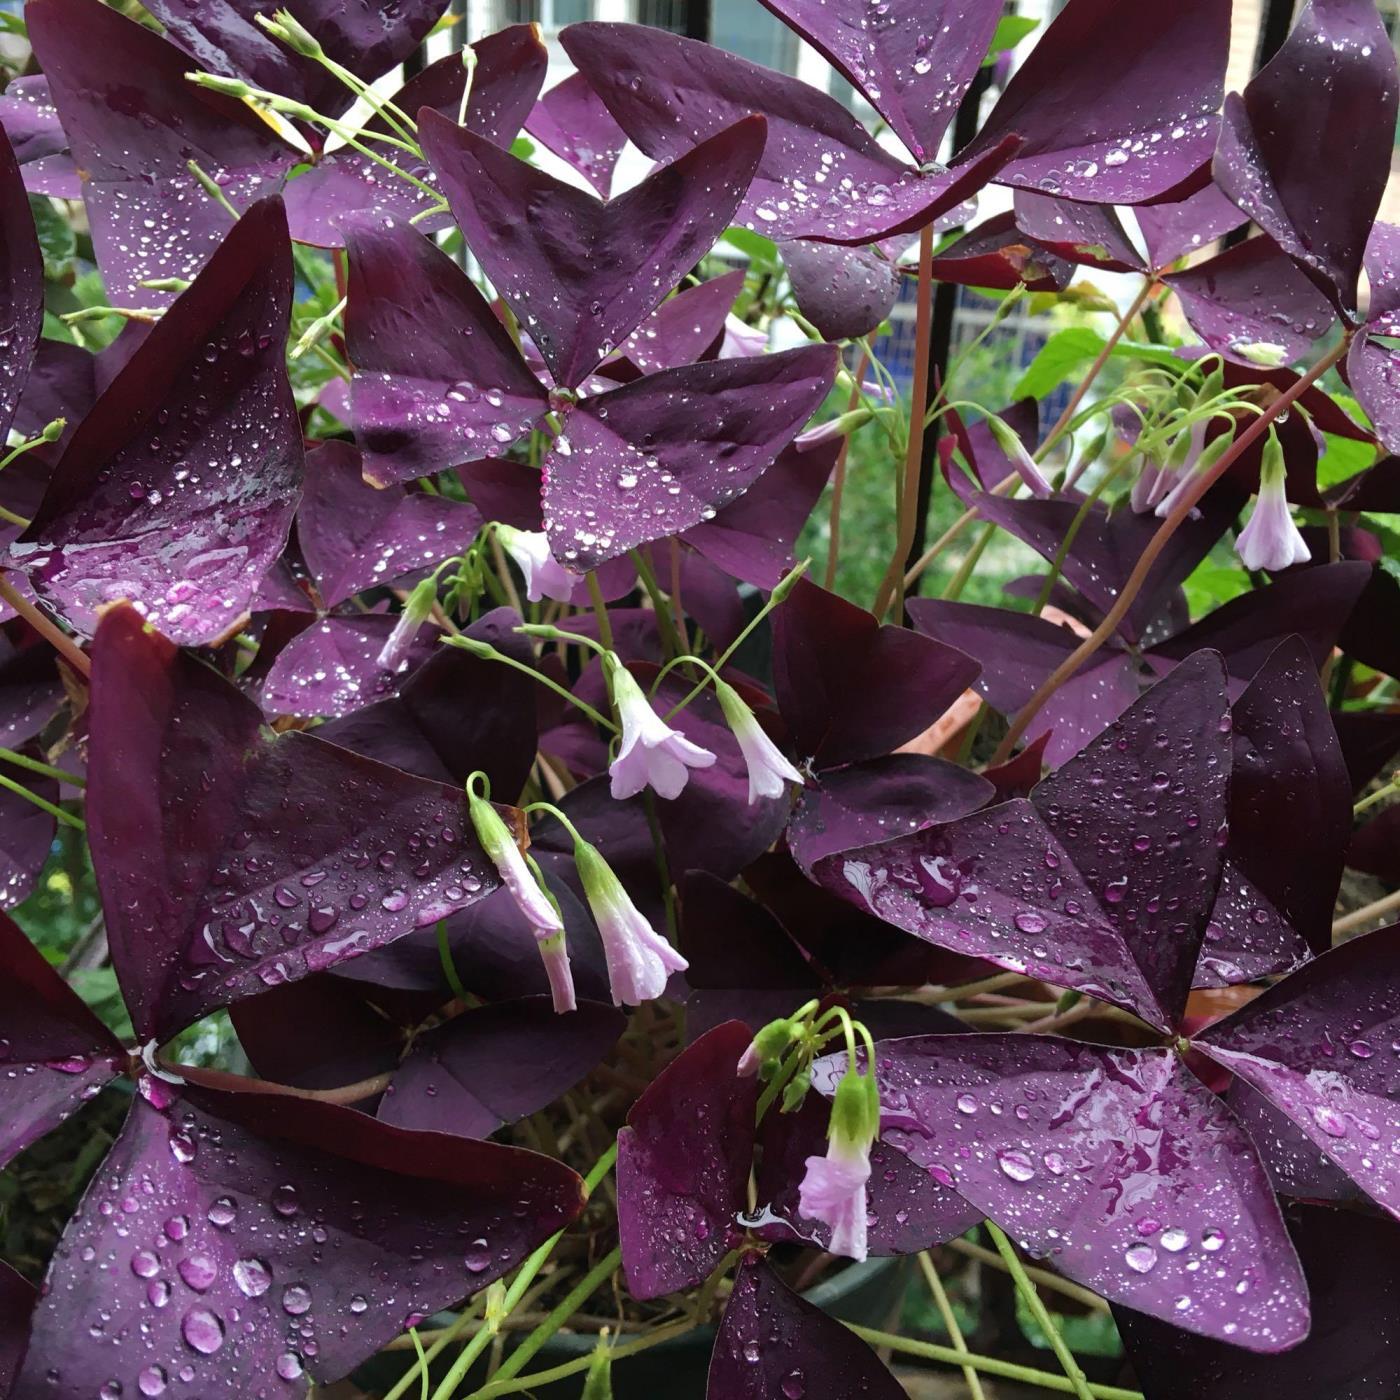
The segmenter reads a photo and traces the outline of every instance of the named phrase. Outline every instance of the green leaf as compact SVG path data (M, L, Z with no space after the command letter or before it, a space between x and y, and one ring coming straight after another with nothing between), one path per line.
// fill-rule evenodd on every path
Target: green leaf
M536 145L524 135L516 137L511 146L510 153L518 159L525 161L531 160L536 153Z
M777 246L770 240L750 230L738 227L731 227L723 234L723 240L745 255L756 268L769 267L775 268L778 264Z
M999 54L1014 47L1040 25L1038 20L1022 16L1009 15L999 19L987 56L982 66L990 64Z
M1050 337L1025 372L1014 391L1014 397L1044 398L1079 369L1088 365L1102 352L1108 341L1090 327L1071 327ZM1170 347L1123 340L1112 351L1114 359L1135 359L1184 372L1190 367L1173 353Z
M1369 468L1376 461L1377 451L1375 444L1341 437L1331 434L1324 434L1326 452L1319 457L1317 472L1317 482L1319 489L1327 489Z
M1206 562L1199 566L1183 584L1192 618L1201 617L1250 590L1250 580L1243 568L1238 566L1233 567Z
M52 281L66 281L71 274L76 250L76 239L72 228L67 219L47 196L30 195L28 200L43 258L45 279Z
M600 1337L598 1346L594 1353L581 1395L579 1400L613 1400L613 1389L611 1383L611 1352L605 1339Z

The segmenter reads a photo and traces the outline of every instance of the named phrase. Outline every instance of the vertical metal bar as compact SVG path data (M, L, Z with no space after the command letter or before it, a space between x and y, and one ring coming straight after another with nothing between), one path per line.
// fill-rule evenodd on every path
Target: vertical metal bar
M684 11L684 26L682 30L685 36L708 41L711 37L712 29L712 0L682 0Z

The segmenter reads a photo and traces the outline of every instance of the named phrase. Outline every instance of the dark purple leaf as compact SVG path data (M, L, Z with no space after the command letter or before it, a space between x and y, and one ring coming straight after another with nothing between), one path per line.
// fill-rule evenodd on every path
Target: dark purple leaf
M580 173L603 199L608 197L616 164L627 138L582 74L575 72L540 97L525 124L528 134Z
M1325 953L1271 987L1239 1011L1196 1036L1197 1047L1259 1092L1298 1126L1318 1150L1393 1215L1400 1209L1400 1157L1391 1149L1400 1138L1400 1113L1394 1100L1394 1044L1400 1036L1400 963L1396 957L1395 928L1353 939Z
M772 1400L794 1395L805 1400L899 1400L905 1393L868 1346L835 1319L791 1291L779 1281L761 1255L747 1253L742 1260L716 1337L708 1374L707 1400Z
M1323 492L1325 501L1330 507L1393 514L1400 513L1400 457L1387 456L1365 471L1356 474Z
M1079 203L1019 188L1015 193L1015 221L1020 230L1055 255L1072 263L1113 271L1145 271L1143 260L1129 239L1117 214L1109 206Z
M740 1022L726 1022L692 1043L656 1077L630 1110L626 1127L618 1133L617 1189L619 1237L629 1292L643 1301L701 1284L742 1236L735 1217L744 1209L754 1141L754 1119L758 1088L755 1077L740 1078L735 1069L751 1038L751 1030Z
M290 224L296 241L338 248L344 241L343 219L348 215L391 216L404 223L434 206L429 195L354 149L340 149L288 184L286 199ZM465 123L469 130L503 148L509 147L531 110L547 71L547 55L535 25L518 24L486 37L471 46L477 57ZM457 52L437 60L408 81L392 99L400 109L415 118L427 107L456 122L467 74ZM431 187L436 178L429 165L407 154L379 144L379 153ZM418 219L415 226L424 233L434 233L451 226L446 213ZM365 124L365 131L386 133L390 130L377 115Z
M240 211L278 188L297 153L243 102L197 87L186 79L190 58L173 44L95 0L34 0L25 8L28 27L79 168L99 268L112 304L131 307L160 307L170 303L170 294L141 286L143 280L193 277L228 237L232 222L226 210L206 194L186 164L193 159L217 182L226 200Z
M176 43L204 68L298 100L329 116L340 116L355 102L352 90L317 61L299 55L272 37L255 21L258 15L270 16L281 7L270 0L204 0L196 6L177 0L154 0L149 9ZM377 79L404 61L423 40L445 7L444 0L411 0L391 6L374 6L342 0L296 0L286 7L297 21L317 39L329 58L368 82Z
M497 1003L471 1010L419 1036L396 1073L378 1109L379 1119L405 1128L433 1130L473 1139L484 1139L499 1129L547 1106L581 1080L607 1054L626 1027L626 1017L613 1007L583 1000L575 1011L559 1016L546 996Z
M318 734L337 745L435 782L462 784L473 771L485 771L498 801L514 800L525 784L536 750L535 698L538 687L514 669L452 647L438 646L430 659L412 671L394 695L320 728ZM529 662L533 655L530 643L513 631L521 619L512 609L500 608L486 614L464 630L466 636L487 642L518 661ZM463 696L471 696L471 706L463 705Z
M0 913L0 1022L5 1027L0 1049L0 1113L5 1127L0 1132L0 1165L6 1162L66 1119L82 1103L92 1097L126 1065L126 1051L9 918Z
M0 97L0 128L9 139L20 166L25 188L31 193L69 199L81 199L82 188L75 163L68 151L68 142L51 97L47 80L42 74L13 79Z
M726 319L744 282L743 270L737 270L683 289L665 301L624 341L620 349L599 365L598 374L618 382L628 382L642 375L714 357L711 352L722 343Z
M1222 1102L1205 1088L1169 1049L1104 1049L1054 1038L1001 1033L882 1041L875 1047L884 1138L1001 1225L1032 1254L1105 1297L1182 1328L1254 1351L1280 1352L1306 1336L1309 1320L1306 1285L1255 1147ZM843 1056L816 1065L815 1086L830 1093Z
M1048 738L1048 734L1025 744L1017 754L1003 764L988 766L981 775L994 786L998 800L1027 796L1041 778L1044 765L1044 754Z
M652 375L562 410L560 432L544 462L543 511L552 553L566 567L581 573L640 545L681 532L710 519L752 485L801 430L829 392L838 363L835 346L809 346L779 354L685 366Z
M36 879L51 853L57 819L27 798L7 788L0 790L0 908L11 908L23 902L33 890ZM59 800L58 782L0 759L0 774L51 803ZM32 752L31 757L43 758L41 754Z
M1229 807L1229 837L1219 891L1197 974L1197 986L1250 981L1290 969L1331 944L1331 922L1351 828L1351 787L1315 667L1302 641L1296 637L1280 644L1232 708L1234 752Z
M497 885L495 874L473 840L461 790L414 777L301 732L264 738L258 708L202 663L143 629L135 611L123 607L107 612L94 645L94 680L88 717L91 749L87 801L89 835L114 961L139 1036L163 1038L228 1001L330 966L379 946L474 902Z
M992 434L984 418L968 426L954 408L949 414L949 426L958 448L979 483L990 491L1014 471L1015 467L1010 458ZM1010 427L1029 453L1034 453L1040 440L1040 409L1036 400L1026 397L1006 406L998 416Z
M91 634L102 606L128 599L172 641L192 645L217 643L242 629L261 579L282 551L295 507L302 471L302 440L283 353L292 291L292 264L281 202L274 199L254 205L217 249L199 278L162 317L73 434L33 522L11 551L39 594L80 631ZM78 0L37 0L44 10Z
M43 323L43 261L15 155L4 133L0 130L0 326L5 329L0 341L0 445L4 444L33 365Z
M367 476L382 486L431 474L484 454L499 454L540 419L547 405L547 393L530 371L503 325L464 272L431 242L402 223L377 228L359 220L349 226L350 287L346 324L347 351L355 370L352 389L355 426Z
M434 113L423 114L422 142L469 247L492 283L510 303L560 386L575 387L642 322L657 304L708 251L741 203L763 152L766 128L761 120L745 120L696 147L617 198L606 202L561 182Z
M1371 818L1354 833L1347 848L1346 863L1350 868L1374 875L1388 884L1400 885L1400 806L1392 805Z
M833 472L840 445L831 441L805 448L795 443L785 448L766 472L744 494L683 534L684 541L730 576L769 591L793 565L796 540Z
M1270 237L1261 236L1230 247L1219 255L1163 279L1177 295L1189 323L1211 349L1227 357L1251 362L1261 346L1277 347L1282 361L1297 361L1306 354L1313 341L1327 332L1336 320L1332 305Z
M892 754L885 757L830 770L815 777L803 791L786 833L787 844L797 862L808 872L817 861L833 853L875 843L965 816L988 803L996 791L982 776L943 760L922 754Z
M1213 182L1209 184L1178 202L1136 206L1134 213L1148 250L1150 263L1154 269L1166 268L1182 257L1205 250L1215 240L1248 222L1236 205Z
M1248 84L1243 95L1229 95L1214 165L1214 180L1231 199L1293 258L1313 281L1334 297L1343 313L1354 311L1365 245L1390 172L1391 134L1397 111L1396 59L1386 29L1371 0L1310 0L1278 54Z
M316 580L324 605L331 608L364 589L392 584L395 580L465 551L483 522L476 508L442 496L391 488L379 490L364 483L360 454L346 443L326 442L307 455L303 498L297 514L297 537L305 561Z
M1015 799L959 820L818 861L813 876L826 888L920 938L1126 1006L1154 1025L1169 1030L1183 1010L1220 875L1231 757L1223 665L1213 653L1200 653L1151 690L1083 752L1037 786L1030 800Z
M28 1342L31 1313L36 1301L37 1293L32 1284L8 1265L0 1262L0 1391L8 1395L23 1359Z
M1400 327L1400 316L1378 324L1363 327L1352 342L1346 361L1348 380L1358 400L1371 418L1377 435L1388 452L1400 452L1400 358L1389 346L1372 338L1376 332L1392 339Z
M311 1378L323 1385L342 1377L408 1326L486 1285L521 1262L536 1245L577 1216L583 1202L579 1179L565 1165L520 1149L396 1129L348 1109L282 1096L191 1088L179 1094L146 1080L126 1126L57 1247L16 1394L30 1396L53 1393L52 1369L69 1395L95 1395L115 1381L128 1396L188 1385L206 1397L299 1396Z
M1068 286L1073 274L1072 264L1029 242L1018 226L1014 212L1008 211L988 219L942 250L932 262L933 275L941 281L996 290L1011 290L1024 282L1030 291L1060 291Z
M17 647L4 635L0 633L0 745L16 749L37 734L53 716L64 699L64 690L55 665L55 653L45 644L38 643Z
M357 614L322 618L292 639L277 655L267 673L259 696L263 710L270 715L339 718L393 695L398 683L437 651L441 634L433 625L425 624L411 643L407 657L392 671L383 667L378 658L394 630L397 618L386 614Z
M1243 1080L1232 1078L1225 1096L1226 1102L1254 1141L1277 1192L1282 1196L1312 1200L1369 1206L1364 1193L1316 1147L1303 1131L1285 1114ZM1206 1065L1220 1075L1225 1073L1206 1061Z
M656 161L672 161L746 116L757 114L767 119L767 144L738 221L773 239L811 238L860 244L920 228L976 193L1010 154L1010 149L989 149L983 158L952 172L922 176L882 148L840 103L806 83L741 59L704 43L635 24L586 23L573 25L561 36L565 50L633 142Z
M1387 1400L1400 1390L1400 1324L1400 1231L1393 1223L1338 1210L1300 1204L1285 1211L1285 1223L1304 1268L1311 1298L1312 1324L1308 1339L1278 1358L1260 1358L1233 1346L1206 1340L1126 1309L1114 1309L1119 1331L1147 1400L1238 1400L1254 1394L1280 1400Z
M52 339L40 339L33 367L19 402L12 425L15 431L27 437L37 435L57 417L66 418L68 426L59 442L65 445L78 424L90 409L97 396L96 376L97 358L88 351L76 345Z
M979 667L968 655L903 627L879 624L873 615L803 579L776 612L773 629L775 693L799 755L823 767L882 756L926 730L975 680Z
M979 134L958 158L961 162L989 150L1010 134L1020 135L1027 142L997 178L1003 183L1094 203L1139 204L1167 194L1198 170L1214 149L1230 39L1230 0L1184 0L1159 13L1111 0L1071 0L1020 64Z
M891 313L897 298L902 275L896 262L876 245L855 248L804 240L783 242L779 248L799 310L826 339L834 341L859 337L875 330Z

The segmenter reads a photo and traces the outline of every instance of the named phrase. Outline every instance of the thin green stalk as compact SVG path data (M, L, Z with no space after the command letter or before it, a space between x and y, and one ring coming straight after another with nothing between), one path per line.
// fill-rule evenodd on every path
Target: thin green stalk
M516 1376L541 1348L570 1318L605 1280L615 1272L621 1263L621 1247L615 1247L596 1264L565 1296L546 1317L509 1355L496 1373L493 1382L500 1382Z
M450 1400L475 1362L499 1332L499 1323L516 1308L563 1235L563 1230L557 1232L536 1249L522 1265L506 1293L500 1317L494 1325L483 1325L463 1349L433 1394L433 1400ZM584 1199L588 1198L616 1161L617 1145L615 1140L583 1181Z
M1040 616L1048 602L1055 585L1061 576L1064 564L1078 534L1092 509L1111 483L1117 478L1124 466L1120 463L1111 468L1091 492L1087 494L1078 511L1072 520L1051 562L1050 571L1043 584L1032 610L1033 615Z
M467 998L467 993L461 981L457 970L448 938L446 920L442 919L437 922L436 933L440 962L446 981L455 998L464 1002Z
M942 596L944 600L957 600L970 578L996 531L996 526L988 521L964 558L944 591Z
M1093 1400L1093 1394L1082 1369L1061 1335L1032 1281L1028 1278L1018 1255L1003 1231L992 1220L986 1220L986 1228L1034 1319L1048 1340L1056 1357L1072 1384L1074 1394L1081 1400Z
M615 651L614 637L607 609L595 571L590 570L586 576L589 594L599 631L599 639L608 651Z
M427 1400L428 1367L435 1358L475 1321L476 1304L474 1300L472 1306L463 1310L450 1326L439 1333L423 1353L421 1359L384 1395L383 1400L400 1400L417 1378L421 1377L424 1384L423 1400Z
M1358 816L1392 796L1400 789L1400 773L1387 780L1385 785L1356 803L1353 808L1354 817Z
M617 725L583 700L542 672L496 650L489 659L510 666L544 685L578 708L596 723L614 733L618 732ZM457 638L447 637L442 640L445 645L463 645ZM471 650L466 645L463 649Z
M679 924L675 901L675 894L670 875L664 840L656 810L654 793L649 786L643 792L643 802L663 896L668 934L672 944L677 942L679 935Z
M0 758L14 765L82 789L86 786L85 778L54 767L16 751L0 746Z
M650 599L668 660L681 656L684 650L676 630L675 623L653 570L640 549L629 550L629 556Z
M36 806L53 816L61 823L79 831L86 831L86 824L82 819L39 796L7 776L0 774L0 787L23 797Z
M1074 1385L1064 1377L969 1352L960 1353L953 1348L919 1341L843 1321L843 1325L872 1346L957 1366L971 1365L980 1372L1018 1381L1060 1393L1077 1394ZM1092 1400L1146 1400L1141 1392L1111 1386L1086 1384L1085 1394Z
M946 1291L927 1250L918 1254L919 1265L941 1318L956 1351L964 1355L969 1354L965 1339L959 1326ZM985 1400L985 1395L975 1368L969 1364L963 1364L962 1369L969 1392L970 1400Z

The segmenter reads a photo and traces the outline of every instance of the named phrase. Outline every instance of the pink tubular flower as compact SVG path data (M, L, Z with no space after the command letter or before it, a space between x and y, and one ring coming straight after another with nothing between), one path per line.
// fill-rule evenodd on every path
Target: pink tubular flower
M575 840L575 858L580 880L602 940L614 1005L639 1005L662 994L672 972L684 971L689 964L656 932L638 910L614 872L594 846L580 839Z
M731 313L726 318L723 337L719 354L719 359L745 358L763 354L768 349L769 337L767 332L750 326Z
M567 603L572 602L577 591L583 587L583 581L563 568L551 554L545 533L522 531L508 525L498 523L495 527L497 538L520 570L525 581L527 601L535 602L547 598Z
M1259 492L1249 520L1236 541L1236 549L1246 569L1273 572L1310 560L1310 552L1292 518L1286 496L1286 477L1281 448L1272 434L1263 454Z
M1001 451L1008 457L1018 475L1033 495L1039 498L1047 498L1053 494L1051 485L1025 447L1018 435L1002 420L994 415L987 415L986 424Z
M419 630L430 614L436 598L436 577L432 576L417 583L405 602L401 613L391 633L376 657L376 664L386 671L395 672L404 664Z
M732 687L716 678L716 694L725 717L738 742L748 773L748 802L750 806L760 797L775 798L783 796L787 782L804 783L803 777L783 755L759 724L753 712Z
M829 1251L860 1261L867 1257L867 1185L871 1172L868 1150L834 1136L828 1143L827 1155L806 1158L806 1171L799 1188L799 1208L802 1215L826 1223L831 1229Z
M620 800L634 796L649 785L661 798L674 799L684 790L691 769L706 769L716 763L716 755L686 739L683 734L665 724L629 672L613 657L607 661L613 701L622 727L621 747L610 766L612 798Z

